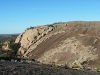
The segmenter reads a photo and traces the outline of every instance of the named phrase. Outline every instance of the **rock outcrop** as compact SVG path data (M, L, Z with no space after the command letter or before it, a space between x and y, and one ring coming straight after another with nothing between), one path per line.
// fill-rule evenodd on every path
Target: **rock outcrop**
M3 44L2 49L8 51L6 50L11 50L9 47L10 41L5 41Z
M86 65L92 66L96 66L99 65L100 61L100 33L99 35L100 29L100 22L65 22L63 23L57 23L50 25L44 26L40 26L33 28L31 28L27 30L17 37L16 41L14 42L19 43L21 43L21 47L19 49L19 53L21 53L22 54L24 58L32 58L36 59L41 62L44 63L51 63L55 62L55 64L62 65L67 64L71 66L75 64L87 66Z
M16 43L21 43L21 48L20 46L19 52L25 57L29 57L26 55L34 50L32 49L35 49L39 44L45 40L46 39L41 39L48 34L50 32L54 30L54 26L39 26L41 27L36 27L31 29L31 28L27 30L25 30L27 31L18 36L15 42Z

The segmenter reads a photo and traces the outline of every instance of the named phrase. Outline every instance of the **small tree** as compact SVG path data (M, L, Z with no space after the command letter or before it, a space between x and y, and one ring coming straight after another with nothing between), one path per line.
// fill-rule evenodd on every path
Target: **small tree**
M9 46L10 49L13 50L18 50L20 47L20 43L10 43Z
M12 57L15 57L19 48L20 48L20 43L11 43L10 42L9 47L11 50L10 52Z
M0 48L2 48L2 43L0 43Z
M4 54L5 53L7 52L1 49L0 50L0 55Z

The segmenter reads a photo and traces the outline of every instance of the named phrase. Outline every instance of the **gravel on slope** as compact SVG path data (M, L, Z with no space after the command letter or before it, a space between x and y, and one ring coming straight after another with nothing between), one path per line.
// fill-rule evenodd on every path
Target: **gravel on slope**
M51 67L47 65L39 64L32 64L22 63L18 62L20 63L16 62L9 62L1 63L0 61L0 75L100 75L100 72L93 71L79 70L67 69L61 68Z

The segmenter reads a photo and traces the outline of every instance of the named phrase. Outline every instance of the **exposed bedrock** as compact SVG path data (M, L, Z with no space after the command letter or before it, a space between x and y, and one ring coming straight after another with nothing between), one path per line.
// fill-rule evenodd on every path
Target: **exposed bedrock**
M66 22L62 23L58 23L50 25L44 26L40 26L32 28L31 28L27 30L17 37L16 41L15 41L16 43L20 42L21 43L21 47L19 48L19 52L17 52L22 54L24 58L33 58L43 63L52 63L54 62L55 64L62 65L66 64L73 65L76 63L80 65L84 65L87 64L91 66L91 65L95 66L99 64L100 62L100 29L100 22ZM83 63L86 62L88 63Z

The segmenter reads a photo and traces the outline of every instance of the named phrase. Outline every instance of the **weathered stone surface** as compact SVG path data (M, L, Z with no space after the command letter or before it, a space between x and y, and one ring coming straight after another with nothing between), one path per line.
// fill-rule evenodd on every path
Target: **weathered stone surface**
M40 39L46 35L54 29L53 25L52 27L50 26L40 26L38 27L34 27L36 28L26 30L25 32L18 36L15 42L16 43L21 43L21 48L20 46L19 53L20 53L25 57L29 57L25 55L30 52L35 48L37 47L37 45L41 43L43 40L40 41ZM31 48L31 44L33 46L34 44L34 48L31 50L30 46ZM38 42L39 40L39 43Z
M28 58L32 58L36 59L41 62L44 63L50 63L54 62L59 65L69 64L70 65L71 63L71 66L75 64L76 63L80 65L86 61L89 66L94 65L92 66L97 66L100 62L100 33L99 35L100 29L100 22L67 22L63 23L60 23L46 26L42 26L36 27L33 29L25 30L27 31L23 33L16 39L16 43L20 42L21 44L21 49L20 47L19 52L21 52L23 56L23 57Z
M4 43L2 47L3 50L10 50L9 46L10 42L11 41L8 41L4 42Z

